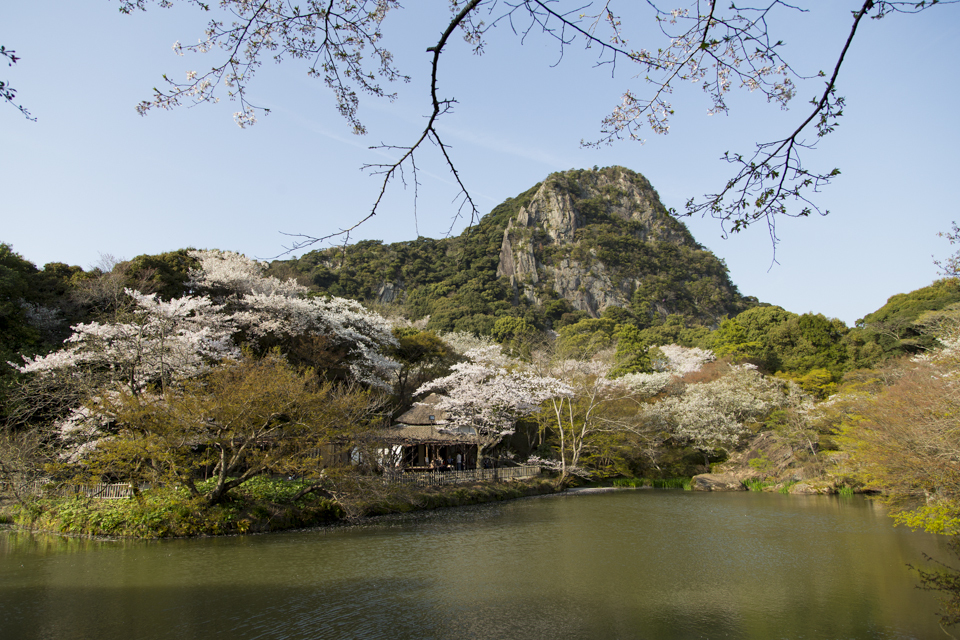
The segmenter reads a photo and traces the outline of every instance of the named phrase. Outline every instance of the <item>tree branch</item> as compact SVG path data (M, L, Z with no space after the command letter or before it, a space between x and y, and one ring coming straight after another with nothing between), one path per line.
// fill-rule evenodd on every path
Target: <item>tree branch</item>
M363 218L348 228L322 236L316 237L303 234L284 234L299 239L284 251L288 253L340 236L348 240L351 232L375 216L391 181L399 175L402 183L406 184L403 175L403 168L409 159L414 186L418 185L415 153L428 140L438 146L452 175L460 189L461 204L451 222L450 231L463 214L464 209L469 208L470 225L479 218L479 211L448 152L449 147L443 141L435 127L438 118L451 110L456 101L452 99L440 99L438 91L438 77L440 56L454 30L463 23L467 17L484 0L469 0L450 22L436 45L426 49L432 53L430 91L432 110L422 132L414 144L404 147L382 144L371 148L376 149L402 151L400 158L392 163L363 165L363 169L371 171L371 175L383 175L379 192L370 212Z

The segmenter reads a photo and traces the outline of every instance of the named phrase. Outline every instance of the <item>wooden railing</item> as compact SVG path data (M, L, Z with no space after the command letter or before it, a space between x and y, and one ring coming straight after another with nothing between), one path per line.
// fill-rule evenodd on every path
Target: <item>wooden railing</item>
M540 473L540 466L520 466L491 469L482 469L459 471L421 471L384 473L384 478L391 482L401 484L413 484L417 486L438 486L452 484L486 481L499 481L537 477Z
M46 495L67 496L82 495L90 498L113 499L131 498L134 494L133 485L127 483L80 485L69 485L38 481L20 484L16 486L17 493L32 495ZM10 484L0 484L0 491L10 491Z
M494 482L535 477L540 475L540 466L525 466L457 471L398 471L383 473L384 482L422 486L438 486L486 481ZM31 495L82 496L101 499L122 499L134 497L134 488L132 484L126 483L83 485L72 485L38 481L17 485L17 493ZM0 483L0 493L11 490L8 484ZM141 489L148 488L142 485Z

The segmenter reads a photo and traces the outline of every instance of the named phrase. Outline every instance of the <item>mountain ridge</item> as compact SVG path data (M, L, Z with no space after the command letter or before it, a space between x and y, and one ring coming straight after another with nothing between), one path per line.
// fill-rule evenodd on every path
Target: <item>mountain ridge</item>
M377 241L364 241L350 246L310 252L298 259L272 262L271 269L278 275L294 275L316 291L399 307L411 320L430 316L430 328L489 333L496 318L505 315L523 317L536 327L548 328L583 317L599 317L614 307L630 315L640 328L664 322L670 315L681 315L687 323L715 327L723 317L734 315L759 303L741 295L730 279L724 262L698 244L684 225L670 215L646 177L619 166L591 170L573 170L555 173L522 194L503 202L458 236L437 240L426 238L386 245Z

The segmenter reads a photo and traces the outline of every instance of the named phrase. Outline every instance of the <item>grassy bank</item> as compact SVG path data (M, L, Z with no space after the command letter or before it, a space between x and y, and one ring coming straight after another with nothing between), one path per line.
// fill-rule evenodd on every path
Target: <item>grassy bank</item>
M315 526L376 515L476 504L555 492L554 484L544 479L499 483L420 488L396 487L359 495L339 502L312 494L294 500L301 487L297 482L259 478L240 486L230 500L209 507L183 489L161 488L143 492L135 499L100 500L81 497L51 497L37 498L26 505L10 504L0 511L0 520L25 529L73 535L146 538L159 538L256 533Z

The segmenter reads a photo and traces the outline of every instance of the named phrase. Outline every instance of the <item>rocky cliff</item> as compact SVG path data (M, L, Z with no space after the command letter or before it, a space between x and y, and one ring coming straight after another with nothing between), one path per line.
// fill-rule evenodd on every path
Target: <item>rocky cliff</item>
M709 324L721 315L737 312L743 303L727 276L725 265L696 243L684 225L669 215L649 181L641 175L616 166L595 171L571 171L550 175L540 186L529 203L507 222L500 249L497 276L508 278L515 297L540 305L554 296L568 300L574 308L596 317L609 307L631 308L652 318L677 313L695 317Z

